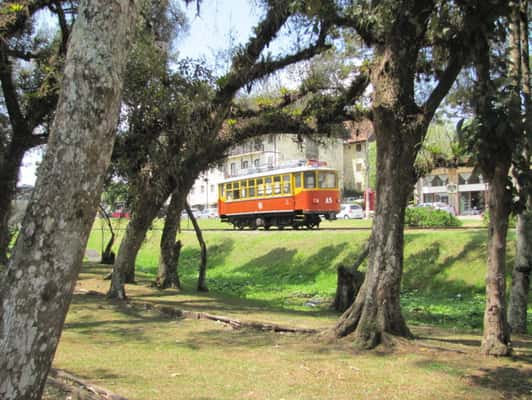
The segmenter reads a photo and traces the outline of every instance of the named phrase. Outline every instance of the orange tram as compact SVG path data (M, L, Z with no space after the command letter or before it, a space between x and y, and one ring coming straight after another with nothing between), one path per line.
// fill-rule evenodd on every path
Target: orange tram
M304 227L309 229L318 228L322 217L330 220L335 218L340 209L340 197L337 172L320 164L316 164L292 167L256 173L244 176L230 178L222 182L219 186L218 212L222 221L230 223L237 229L242 229L246 228L255 229L262 227L267 230L273 226L283 229L288 226L297 229Z

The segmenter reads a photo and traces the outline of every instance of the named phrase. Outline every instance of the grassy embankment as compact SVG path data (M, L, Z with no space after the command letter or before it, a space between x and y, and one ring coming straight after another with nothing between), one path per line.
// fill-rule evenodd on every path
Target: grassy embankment
M382 348L367 353L354 350L350 339L330 341L321 336L280 334L247 329L233 330L225 325L211 321L187 319L177 320L145 309L107 301L103 296L75 295L53 365L133 400L200 399L409 399L526 399L532 394L532 337L514 337L516 356L511 359L491 359L479 355L479 329L482 307L486 230L459 231L407 231L406 238L403 308L417 340L396 343L394 349ZM161 303L188 310L201 311L238 318L325 329L332 327L337 316L327 308L335 287L335 268L339 263L349 262L369 235L369 231L273 231L267 232L205 232L210 254L208 280L211 292L198 294L194 291L198 254L198 248L192 232L182 233L184 244L181 267L185 290L179 293L174 290L159 291L146 285L128 285L128 293L136 301ZM139 281L153 279L156 268L160 230L152 230L138 258ZM105 291L110 283L100 279L110 267L87 263L83 269L77 289ZM101 244L100 231L94 231L88 246L99 251ZM510 245L510 266L513 249Z
M328 308L335 291L336 279L336 269L339 264L349 264L369 235L369 230L351 231L282 231L272 230L268 232L261 231L205 232L205 238L209 248L208 285L213 294L257 301L272 309L328 314ZM473 230L408 230L405 236L405 266L402 299L403 309L410 324L425 323L446 327L477 330L481 329L484 300L486 229ZM199 255L199 249L193 232L185 231L181 236L185 246L181 252L180 273L186 291L195 288ZM137 260L137 269L149 279L153 279L156 273L159 250L158 246L161 232L158 225L150 232ZM336 221L326 224L334 226L348 226L369 227L368 221ZM95 230L89 241L89 248L101 249L101 233ZM513 232L509 234L508 270L513 264ZM228 226L213 220L201 220L204 229ZM188 228L185 220L183 227Z

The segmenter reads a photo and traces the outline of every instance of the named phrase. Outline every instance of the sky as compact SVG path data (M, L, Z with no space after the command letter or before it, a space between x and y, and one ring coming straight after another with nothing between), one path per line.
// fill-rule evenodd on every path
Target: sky
M209 66L215 67L218 59L215 55L220 51L226 50L236 45L245 43L250 36L253 28L259 19L261 10L254 6L254 1L246 0L202 0L199 15L197 13L196 3L192 2L187 6L181 6L187 15L189 28L188 32L177 39L175 45L180 57L201 58L206 60ZM26 154L23 161L23 166L19 175L18 185L34 185L36 179L35 171L42 158L42 151L34 150ZM50 30L49 25L55 23L49 15L43 15L38 22L39 30Z

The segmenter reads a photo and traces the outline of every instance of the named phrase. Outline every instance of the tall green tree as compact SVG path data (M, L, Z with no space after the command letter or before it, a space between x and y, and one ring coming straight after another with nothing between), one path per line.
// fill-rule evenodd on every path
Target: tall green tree
M372 119L377 141L377 206L372 231L366 278L353 305L343 314L334 329L334 334L340 337L353 333L355 341L363 347L373 347L382 342L387 335L412 336L400 311L400 286L403 268L404 216L407 201L416 179L414 162L436 110L451 87L468 57L470 51L466 44L471 42L473 32L492 22L499 12L499 3L493 0L485 3L408 0L400 1L378 1L336 2L332 1L322 2L317 7L317 12L328 17L335 26L354 30L368 49L368 62L353 72L355 85L366 77L372 85L372 97L368 115ZM350 87L337 108L343 111L356 104L357 99ZM420 99L418 82L427 79L434 83ZM336 112L341 117L347 113Z

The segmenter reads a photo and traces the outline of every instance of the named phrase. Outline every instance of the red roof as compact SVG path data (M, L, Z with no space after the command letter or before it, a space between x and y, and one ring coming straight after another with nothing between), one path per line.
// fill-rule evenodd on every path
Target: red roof
M345 141L348 143L355 143L364 142L369 140L373 140L374 131L373 130L373 125L371 121L366 119L359 121L347 121L344 123L346 127L350 132L350 137Z

